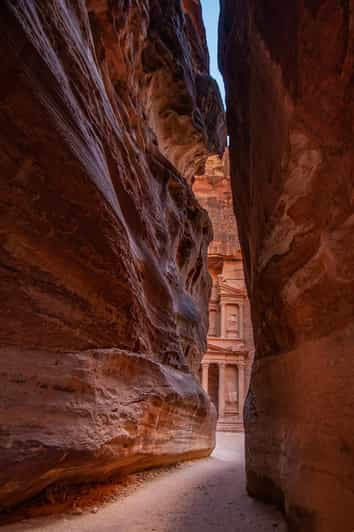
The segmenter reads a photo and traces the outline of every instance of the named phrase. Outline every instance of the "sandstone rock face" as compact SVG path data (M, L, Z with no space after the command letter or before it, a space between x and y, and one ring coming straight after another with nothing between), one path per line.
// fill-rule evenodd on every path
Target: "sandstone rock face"
M122 1L91 0L39 1L5 0L0 7L1 72L0 107L1 177L0 318L1 374L0 385L0 506L7 507L29 497L56 481L80 482L192 456L208 455L214 444L215 412L194 376L206 345L209 284L206 249L211 236L210 221L195 199L188 182L211 152L222 152L225 144L223 113L215 83L208 75L208 60L198 2Z
M256 357L246 409L248 490L251 494L284 504L292 530L329 532L354 529L354 357L354 272L353 143L354 103L353 84L354 40L353 22L354 2L329 0L280 2L222 0L220 57L227 87L228 126L231 139L231 167L240 235L252 308L256 348Z

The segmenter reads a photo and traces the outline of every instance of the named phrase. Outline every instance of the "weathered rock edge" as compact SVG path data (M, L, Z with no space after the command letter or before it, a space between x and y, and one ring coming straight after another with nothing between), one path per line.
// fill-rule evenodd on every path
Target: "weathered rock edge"
M226 83L228 128L231 140L231 170L237 217L252 311L256 349L256 356L245 413L248 490L250 494L283 505L292 531L306 532L329 532L354 529L354 356L354 215L353 192L354 158L353 140L354 108L354 0L338 2L334 0L299 1L223 0L220 30L220 60Z
M118 472L122 474L157 465L169 464L177 461L207 456L215 445L215 410L194 376L161 364L142 355L116 349L96 350L68 353L36 352L2 349L2 385L0 391L0 400L6 411L7 422L1 425L0 444L0 468L1 474L0 501L4 507L12 505L37 493L57 481L75 483L107 479Z

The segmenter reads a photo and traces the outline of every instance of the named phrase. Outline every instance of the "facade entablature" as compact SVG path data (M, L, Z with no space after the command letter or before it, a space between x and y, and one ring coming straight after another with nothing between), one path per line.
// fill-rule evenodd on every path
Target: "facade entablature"
M247 353L245 353L245 356L237 355L239 356L232 355L229 353L221 354L212 353L208 352L208 353L204 358L202 364L210 364L214 363L218 364L221 363L225 363L229 365L233 365L242 366L246 365L247 357Z
M233 340L230 343L230 339L217 337L213 337L209 335L208 340L208 349L221 349L228 352L242 352L247 351L245 344L242 340Z

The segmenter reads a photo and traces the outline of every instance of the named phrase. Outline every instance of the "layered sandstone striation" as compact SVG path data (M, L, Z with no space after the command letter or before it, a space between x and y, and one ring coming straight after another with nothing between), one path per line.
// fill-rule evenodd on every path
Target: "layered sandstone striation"
M246 425L248 490L252 494L284 505L292 530L329 532L354 529L354 394L354 283L353 124L354 2L329 0L280 2L222 0L220 57L227 88L228 126L231 139L231 167L240 235L252 308L256 348L256 357L245 414Z
M222 107L216 86L208 73L208 58L198 2L122 1L91 0L39 1L5 0L0 7L1 72L0 107L1 178L0 315L1 376L0 383L0 507L7 507L33 495L53 482L77 482L106 478L115 473L209 454L214 445L215 411L195 378L206 343L209 287L207 248L211 235L209 218L196 200L187 181L200 170L209 153L222 153L225 142Z

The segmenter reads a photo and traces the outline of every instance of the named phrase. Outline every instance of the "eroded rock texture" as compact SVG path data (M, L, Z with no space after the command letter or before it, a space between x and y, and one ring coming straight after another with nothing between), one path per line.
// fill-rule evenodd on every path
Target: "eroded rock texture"
M50 1L4 0L0 7L1 72L0 105L1 180L0 315L1 374L0 387L0 506L10 506L57 481L83 481L107 477L113 473L210 453L214 443L215 413L194 376L206 345L209 280L207 269L207 245L211 235L209 219L196 200L187 182L203 165L209 152L221 153L225 143L223 113L215 83L208 75L208 60L198 2L102 0L56 0Z
M256 358L246 410L248 490L251 494L284 504L292 530L329 532L354 529L354 317L353 106L354 2L329 0L280 2L222 0L220 57L227 87L228 125L231 138L231 167L241 241L252 308L256 346Z

